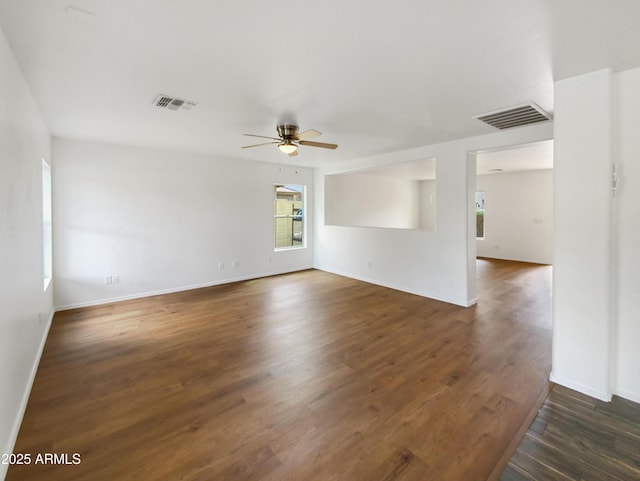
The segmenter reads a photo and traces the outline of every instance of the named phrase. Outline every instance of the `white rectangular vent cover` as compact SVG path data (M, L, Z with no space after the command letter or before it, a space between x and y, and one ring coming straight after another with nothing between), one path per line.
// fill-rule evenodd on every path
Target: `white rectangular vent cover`
M473 117L499 129L506 129L544 121L550 120L552 116L533 103L522 105L503 110L488 113L479 115Z
M155 106L172 110L184 111L188 111L194 108L197 104L194 102L188 101L165 95L160 94L156 98L154 102Z

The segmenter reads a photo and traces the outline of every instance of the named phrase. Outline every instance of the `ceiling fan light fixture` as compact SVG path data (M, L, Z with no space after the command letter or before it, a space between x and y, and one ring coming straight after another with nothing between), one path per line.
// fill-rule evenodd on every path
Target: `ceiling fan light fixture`
M297 145L292 142L292 141L288 139L283 142L279 144L278 143L278 147L283 153L287 154L291 154L297 150Z

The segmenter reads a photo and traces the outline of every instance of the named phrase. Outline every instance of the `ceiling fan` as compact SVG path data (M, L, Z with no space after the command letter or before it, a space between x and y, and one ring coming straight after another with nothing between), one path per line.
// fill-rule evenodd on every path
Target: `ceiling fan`
M298 132L299 128L297 125L282 124L277 126L277 130L279 138L252 134L243 134L247 136L271 139L273 141L269 142L245 146L241 148L250 148L264 145L277 144L279 149L284 153L290 156L294 156L298 155L298 146L302 145L306 146L323 148L328 149L337 149L337 144L309 141L308 139L314 138L321 135L319 131L312 129L301 132Z

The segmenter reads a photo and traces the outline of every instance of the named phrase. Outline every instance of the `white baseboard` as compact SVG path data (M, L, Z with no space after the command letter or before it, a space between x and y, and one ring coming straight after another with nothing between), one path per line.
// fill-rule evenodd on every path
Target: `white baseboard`
M606 402L610 402L612 398L612 394L608 392L599 391L569 380L558 377L551 373L550 376L550 381L589 396Z
M477 253L477 258L481 258L511 261L531 264L546 265L548 266L553 264L552 259L542 258L527 258L527 259L511 256L501 256L494 254L481 254Z
M631 392L629 391L621 390L617 390L614 394L620 397L640 404L640 394Z
M33 384L36 376L40 361L48 336L49 331L51 327L55 311L52 311L47 321L45 329L33 364L31 370L27 385L23 394L19 411L17 415L11 432L8 446L4 452L9 453L13 452L14 448L26 410ZM8 465L0 465L0 480L4 480L8 469Z
M323 268L315 267L318 270L342 276L384 287L431 299L464 307L468 307L476 303L476 299L469 302L462 303L449 299L441 298L425 294L424 292L420 292L406 287L389 283L380 282L380 281L362 276L356 275L349 273L342 272L338 270L332 270Z
M67 304L54 307L56 311L61 311L73 309L100 305L129 300L137 299L159 295L168 294L202 288L249 280L301 271L314 268L310 265L296 268L292 270L281 270L265 273L261 273L213 281L202 283L152 291L149 291L121 296L99 299L83 302Z

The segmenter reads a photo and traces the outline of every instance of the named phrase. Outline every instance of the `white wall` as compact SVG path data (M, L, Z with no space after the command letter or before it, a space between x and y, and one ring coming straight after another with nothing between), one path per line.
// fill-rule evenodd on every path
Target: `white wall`
M553 299L553 347L552 380L602 399L608 399L611 394L610 368L609 364L610 348L611 214L611 193L610 189L611 151L612 88L610 70L602 70L597 72L556 82L555 91L554 171L555 175L555 222Z
M512 260L545 264L552 264L553 258L553 170L541 170L485 175L477 176L476 190L485 192L485 238L477 242L477 255L483 257Z
M273 183L307 184L308 214L313 211L313 173L311 169L148 149L54 138L53 153L55 161L54 181L54 276L56 280L56 306L63 309L162 292L166 292L312 267L312 218L307 217L308 248L274 252L273 209ZM104 285L104 276L119 274L119 285ZM224 261L223 270L217 266Z
M419 221L418 228L429 231L435 231L436 227L436 207L437 183L435 179L428 180L422 180L416 181L418 184Z
M475 156L469 162L469 152L550 139L552 135L552 124L547 123L434 145L327 166L316 169L315 178L316 234L314 265L321 269L460 305L469 305L475 302L475 229L470 228L475 220ZM350 172L426 158L436 158L438 169L437 178L436 231L336 226L325 224L325 175Z
M326 222L333 225L398 228L405 229L416 229L420 227L419 190L419 183L413 180L364 174L330 175L326 180L325 188L332 194L325 197Z
M11 453L13 448L41 351L53 315L52 286L45 293L43 287L43 247L41 158L50 159L50 137L3 34L0 32L0 327L0 453ZM0 479L4 479L7 466L0 464Z
M614 381L614 393L640 403L640 318L638 304L638 295L640 291L640 134L640 68L617 74L616 85L618 90L617 105L619 112L619 130L616 140L620 145L615 151L620 179L620 184L615 201L618 208L617 215L617 282L618 290L616 300L617 326L615 352L616 373Z
M327 175L324 182L325 192L325 223L329 225L410 229L435 230L435 220L436 210L435 206L436 180L419 180L387 176L354 173L348 174Z
M637 133L640 128L640 69L615 74L605 70L557 82L555 90L555 217L554 308L553 363L552 380L602 399L609 399L613 393L640 403L640 351L637 346L640 338L640 324L638 320L637 296L640 288L640 224L640 144ZM617 163L620 182L616 197L612 195L612 163Z

